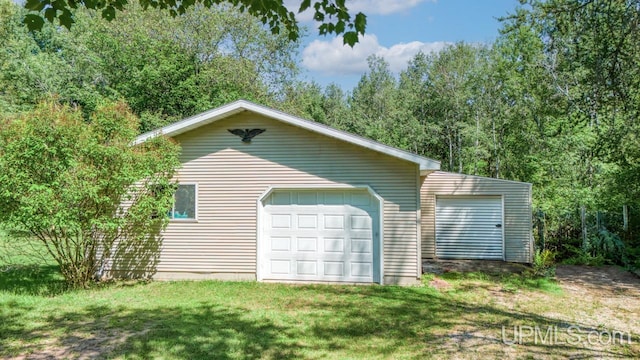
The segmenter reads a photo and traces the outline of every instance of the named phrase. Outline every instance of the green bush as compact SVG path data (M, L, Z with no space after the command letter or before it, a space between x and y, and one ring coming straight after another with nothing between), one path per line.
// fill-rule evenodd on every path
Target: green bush
M527 275L534 277L551 277L555 276L555 261L556 253L548 249L541 250L537 249L535 253L531 269L527 271Z
M567 247L572 255L562 261L563 264L572 265L602 266L606 263L606 258L602 254L598 254L594 255L589 252L584 250L580 248L571 246L572 247Z
M588 238L587 247L587 251L594 257L602 257L612 263L617 264L625 264L626 251L624 243L618 235L605 229L600 229L598 232Z
M49 101L41 104L32 111L13 118L0 118L0 224L5 228L28 234L29 239L36 240L57 264L66 281L74 287L88 286L103 265L134 253L136 261L150 263L157 258L155 250L160 242L159 231L168 223L168 218L153 215L167 213L173 202L173 173L179 165L179 146L169 139L160 136L135 146L131 145L137 134L139 121L124 103L102 103L91 116L89 123L85 122L80 110ZM25 239L13 235L9 240L15 248Z

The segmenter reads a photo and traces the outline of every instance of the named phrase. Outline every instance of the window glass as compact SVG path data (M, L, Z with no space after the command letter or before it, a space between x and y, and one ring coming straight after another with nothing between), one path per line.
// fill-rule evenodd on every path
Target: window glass
M196 219L196 184L179 184L175 193L174 204L173 208L170 214L170 218L175 219Z

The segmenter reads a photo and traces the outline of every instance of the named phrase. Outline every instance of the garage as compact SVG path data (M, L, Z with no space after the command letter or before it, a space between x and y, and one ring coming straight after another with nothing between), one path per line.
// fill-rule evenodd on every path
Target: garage
M275 189L269 192L259 204L262 208L259 241L259 257L260 277L264 280L350 282L380 282L381 265L380 252L380 200L368 189L363 188L353 189Z
M503 204L501 196L436 196L436 258L451 259L471 259L504 260L503 239Z

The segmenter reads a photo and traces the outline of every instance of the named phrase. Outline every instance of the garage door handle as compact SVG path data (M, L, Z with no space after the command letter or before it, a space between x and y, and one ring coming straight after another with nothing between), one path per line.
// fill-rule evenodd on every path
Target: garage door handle
M501 228L502 226L502 224L497 224L495 225L497 228Z

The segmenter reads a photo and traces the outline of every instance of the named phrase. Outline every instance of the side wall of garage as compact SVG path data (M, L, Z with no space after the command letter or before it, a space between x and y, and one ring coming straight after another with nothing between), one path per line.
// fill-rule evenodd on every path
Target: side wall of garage
M533 255L533 250L531 208L531 184L519 182L460 174L437 171L421 178L421 221L422 259L429 259L436 258L436 200L438 196L446 197L457 196L502 196L504 205L503 211L504 241L505 260L512 262L531 263Z

